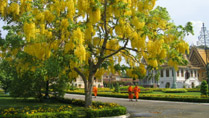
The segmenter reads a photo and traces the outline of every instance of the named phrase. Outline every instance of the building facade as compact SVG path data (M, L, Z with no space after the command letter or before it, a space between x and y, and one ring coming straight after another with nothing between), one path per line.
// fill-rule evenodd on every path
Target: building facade
M175 86L177 87L175 88L192 88L200 85L200 83L198 79L198 68L186 66L180 66L178 71L176 71L172 68L166 67L160 70L159 89L160 88L171 88ZM174 85L175 84L177 85Z
M198 79L198 72L199 68L193 67L184 66L180 66L178 71L176 71L172 68L170 67L166 67L166 66L159 70L160 74L159 80L157 81L155 77L156 73L157 73L156 71L152 72L153 74L154 75L150 78L146 77L145 79L139 81L139 85L147 87L151 87L168 88L174 88L172 87L181 88L192 88L200 85L200 81ZM148 73L147 74L148 76Z
M80 88L84 88L85 86L84 87L84 82L80 76L79 76L75 79L77 80L72 81L72 83L75 87ZM101 88L99 87L103 87L103 77L99 78L94 77L93 84L94 85L96 85L94 86Z

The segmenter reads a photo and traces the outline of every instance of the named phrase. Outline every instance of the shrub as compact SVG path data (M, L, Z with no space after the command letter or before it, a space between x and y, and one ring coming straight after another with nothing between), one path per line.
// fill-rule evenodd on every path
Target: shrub
M204 81L206 80L202 81L201 86L200 93L201 91L201 96L207 96L208 94L208 86L206 81Z
M153 91L157 92L161 92L166 89L168 88L148 88L151 89Z
M120 93L120 87L118 83L116 83L114 92Z
M124 87L120 87L120 91L127 92L128 91L128 87L130 86L122 86ZM145 88L141 86L137 86L141 89L143 89ZM133 89L135 86L132 86Z
M122 115L126 114L126 108L117 104L113 103L108 103L96 102L92 102L92 107L85 110L86 114L86 116L87 118L102 117L115 116ZM57 98L55 98L61 102L65 103L79 106L83 106L85 105L85 101L81 100L71 99Z
M126 108L124 107L119 106L121 107L106 108L102 109L90 109L90 108L86 110L86 117L89 118L101 117L116 116L122 115L126 114Z
M112 92L113 90L109 88L98 88L98 92Z
M163 91L163 92L168 93L186 93L188 91L185 89L166 89L164 90Z
M152 93L154 91L151 89L140 89L140 93ZM126 91L122 91L121 93L128 93L127 89Z
M200 92L200 88L187 88L185 89L189 92Z

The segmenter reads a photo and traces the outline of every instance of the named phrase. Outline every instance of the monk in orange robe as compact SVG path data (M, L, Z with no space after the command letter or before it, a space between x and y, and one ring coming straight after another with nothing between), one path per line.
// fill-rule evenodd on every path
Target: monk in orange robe
M133 90L131 84L128 88L128 92L129 96L128 99L129 97L129 101L132 101L133 97L133 93L132 95Z
M96 99L97 93L97 87L95 85L93 88L94 95Z
M135 86L133 92L134 90L134 96L135 94L136 101L138 101L140 89L137 85Z

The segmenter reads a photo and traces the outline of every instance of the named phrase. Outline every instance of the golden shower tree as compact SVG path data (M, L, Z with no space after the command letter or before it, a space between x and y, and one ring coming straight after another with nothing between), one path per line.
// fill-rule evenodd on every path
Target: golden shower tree
M9 0L0 0L0 17L9 24L14 24L19 28L14 34L21 36L25 46L6 51L11 51L13 56L19 51L22 51L36 58L37 60L42 61L47 60L50 56L58 54L56 52L61 51L65 55L71 55L73 58L68 59L69 66L65 67L71 70L68 74L70 78L76 78L78 75L82 77L85 85L85 106L87 107L91 105L92 101L92 91L93 77L101 77L104 72L115 72L115 65L121 63L122 59L130 66L127 70L127 74L132 77L137 77L137 74L132 71L138 71L141 75L145 75L146 73L145 65L141 62L142 56L146 61L148 66L157 70L160 64L167 63L177 69L177 65L184 63L183 56L186 50L189 51L189 46L183 39L188 32L192 32L191 22L184 27L180 26L175 26L170 20L170 18L166 9L159 6L155 7L156 0ZM28 68L29 66L21 62L21 67ZM5 55L3 50L1 56ZM29 69L37 68L35 66Z

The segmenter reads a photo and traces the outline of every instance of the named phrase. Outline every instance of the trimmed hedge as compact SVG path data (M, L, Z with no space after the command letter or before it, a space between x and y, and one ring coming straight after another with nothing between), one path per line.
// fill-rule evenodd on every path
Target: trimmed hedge
M128 87L130 86L122 86L124 87L120 87L120 91L128 91ZM141 89L143 89L145 88L141 86L137 86ZM133 89L135 86L132 86Z
M148 89L144 88L145 89L140 89L140 93L152 93L154 91L152 89ZM121 93L128 93L127 89L126 91L121 91Z
M186 93L188 91L185 89L166 89L164 90L163 91L163 92L168 93Z
M200 92L200 88L187 88L185 89L189 92Z
M104 109L97 109L99 110L95 109L87 109L86 112L86 117L89 118L101 117L116 116L122 115L126 114L126 108L124 107L119 106L121 107L108 108Z
M186 95L155 95L143 94L139 94L139 99L154 100L172 101L190 102L206 103L209 103L209 97L205 98L201 98L200 96ZM100 93L96 94L99 96L108 97L125 98L129 99L128 98L128 94L126 93ZM74 92L68 92L66 93L75 94L80 94L84 95L84 93Z
M86 113L86 117L89 118L101 117L116 116L122 115L126 114L126 108L117 104L113 103L108 103L96 102L92 102L92 106L91 108L87 108L85 111ZM83 106L85 105L85 101L81 100L72 99L56 98L58 101L65 103L79 106Z

